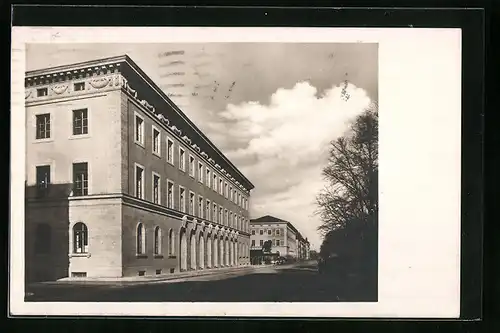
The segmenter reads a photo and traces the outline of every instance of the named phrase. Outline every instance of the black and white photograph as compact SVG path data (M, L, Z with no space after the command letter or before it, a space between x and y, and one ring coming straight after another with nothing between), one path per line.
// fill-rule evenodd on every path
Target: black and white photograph
M460 146L432 145L437 127L446 117L448 133L445 140L454 143L460 133L460 118L451 119L451 114L427 112L408 114L406 110L384 111L382 89L382 76L391 81L393 99L404 99L404 83L394 78L404 66L382 67L382 39L369 34L364 38L339 31L333 41L299 38L253 39L238 40L235 30L231 38L205 39L206 31L192 31L155 41L147 31L123 33L84 28L54 28L24 37L17 81L25 99L18 98L17 110L22 113L24 150L21 176L24 176L22 229L16 231L20 278L24 282L21 302L28 306L56 309L51 304L87 304L87 311L102 311L104 304L170 303L165 315L177 304L217 304L223 314L243 310L250 304L317 304L308 310L326 313L321 304L356 304L368 311L382 302L392 288L408 288L388 279L382 287L382 275L396 279L414 275L411 260L400 267L385 256L405 253L404 246L420 243L405 222L418 218L419 212L399 212L410 204L398 202L422 189L408 174L412 157L424 154L432 161L411 166L426 172L439 159L448 159L447 168L433 168L440 176L442 185L453 184L459 174L448 166L460 158ZM415 148L415 127L424 122L432 128L426 132L425 146L435 150L423 152ZM458 299L456 283L448 279L449 286L435 297ZM460 205L453 194L442 199L442 208L454 213ZM457 61L445 63L442 58L435 59L448 76L460 61L460 53ZM426 43L446 50L457 44L452 33L448 43ZM402 58L413 50L392 46ZM410 84L424 86L422 79L409 77ZM453 250L456 238L450 236L447 245ZM457 271L454 260L443 268ZM383 233L393 224L399 224L396 231ZM435 101L438 105L449 97L446 93ZM402 179L412 184L400 191ZM379 112L382 125L385 116L385 127L379 131ZM457 187L448 187L448 191L455 194ZM399 235L383 242L393 232ZM83 39L92 35L101 40ZM434 259L445 260L437 254Z
M41 301L282 301L377 301L377 172L378 168L377 83L377 44L373 43L267 43L208 43L200 44L27 44L26 99L27 124L26 199L26 300Z

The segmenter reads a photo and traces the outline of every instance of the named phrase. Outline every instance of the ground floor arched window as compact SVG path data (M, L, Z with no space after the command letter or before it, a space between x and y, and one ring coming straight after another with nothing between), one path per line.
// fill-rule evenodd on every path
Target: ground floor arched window
M155 243L154 250L154 254L156 255L160 255L162 252L162 242L161 236L162 238L161 231L161 230L159 226L157 226L156 228L155 226L154 237Z
M146 250L146 231L144 226L142 222L137 225L136 244L136 248L137 254L145 254Z
M169 254L170 256L174 256L175 254L175 235L174 230L170 229L169 234Z
M88 253L88 230L87 226L83 223L79 222L74 225L73 230L73 247L74 253Z

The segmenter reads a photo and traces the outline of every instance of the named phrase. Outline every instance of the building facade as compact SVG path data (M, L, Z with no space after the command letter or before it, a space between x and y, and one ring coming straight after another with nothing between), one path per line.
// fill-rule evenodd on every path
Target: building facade
M271 240L272 244L271 253L276 253L280 256L292 258L298 260L308 260L309 256L310 246L308 240L302 236L300 232L290 222L271 216L267 215L259 218L250 220L250 232L251 250L261 250L266 241Z
M25 247L26 277L28 281L51 280L66 277L116 277L173 273L182 271L245 265L249 264L250 232L248 209L253 185L127 55L81 63L27 72L25 77L26 135L26 192Z

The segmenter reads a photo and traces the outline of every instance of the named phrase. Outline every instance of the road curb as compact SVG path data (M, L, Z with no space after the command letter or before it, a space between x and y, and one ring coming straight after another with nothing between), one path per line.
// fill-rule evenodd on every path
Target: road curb
M227 273L237 272L257 268L252 266L245 266L243 267L225 268L221 269L207 270L202 270L173 274L161 277L147 277L130 280L122 280L118 277L116 280L82 279L67 279L55 281L34 283L27 285L28 288L44 287L71 286L119 286L136 285L158 283L186 278L206 276Z

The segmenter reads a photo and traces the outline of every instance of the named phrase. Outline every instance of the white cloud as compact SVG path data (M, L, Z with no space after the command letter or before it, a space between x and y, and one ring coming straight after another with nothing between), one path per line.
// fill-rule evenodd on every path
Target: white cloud
M226 128L225 142L217 142L225 146L236 147L227 153L230 158L256 186L252 196L252 217L269 214L289 220L307 237L311 240L315 248L320 246L320 238L316 231L319 221L314 215L316 208L314 202L315 196L324 184L321 175L321 169L326 163L328 143L343 134L352 120L370 105L371 100L365 91L351 84L334 86L318 97L317 89L306 82L299 82L291 89L279 89L271 96L269 104L265 105L255 102L247 102L237 105L228 104L227 109L217 115ZM212 124L211 128L222 128L220 124ZM342 98L344 92L350 96L347 100Z

